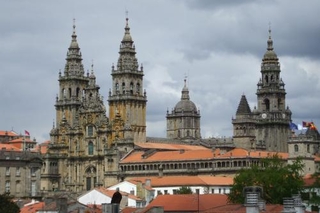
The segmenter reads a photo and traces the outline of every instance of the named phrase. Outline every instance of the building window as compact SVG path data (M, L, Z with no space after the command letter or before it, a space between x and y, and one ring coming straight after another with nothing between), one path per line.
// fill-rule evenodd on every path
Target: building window
M93 155L93 146L94 148L93 142L90 141L88 144L88 155Z
M16 192L17 194L21 193L21 182L20 181L16 181Z
M125 83L123 81L122 86L122 93L125 94Z
M196 194L200 194L200 190L198 189L196 189Z
M10 176L10 167L6 167L6 176Z
M93 126L88 126L87 128L88 132L87 130L87 136L92 137L93 135Z
M164 190L164 194L168 194L168 190Z
M296 152L300 151L299 150L297 143L295 146L294 144L294 151Z
M20 167L16 167L16 176L20 176L21 171L20 173Z
M31 176L35 177L36 175L36 169L37 168L33 167L31 169Z
M6 181L5 184L5 192L8 193L10 192L10 181Z
M307 152L310 153L310 145L308 143L307 148Z

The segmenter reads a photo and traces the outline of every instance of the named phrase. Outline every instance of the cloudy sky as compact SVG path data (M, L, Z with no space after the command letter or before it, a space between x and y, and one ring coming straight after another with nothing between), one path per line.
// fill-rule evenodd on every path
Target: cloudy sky
M209 137L232 136L232 118L235 114L241 95L245 94L252 110L258 101L255 94L260 76L260 64L267 47L268 31L270 25L275 49L281 64L281 76L285 84L287 95L286 103L293 112L292 121L298 125L303 121L313 121L320 127L320 23L319 18L320 0L251 0L235 1L214 0L186 0L164 1L156 0L114 1L96 0L92 1L82 0L58 0L52 1L34 0L2 1L0 9L0 126L0 130L12 130L23 134L25 129L39 142L47 140L55 118L55 98L58 91L58 71L64 69L66 53L71 41L73 19L76 19L76 31L83 58L83 63L86 70L90 68L93 60L95 74L106 104L108 92L111 85L111 65L117 62L120 42L123 36L127 9L131 31L136 47L138 61L143 64L145 73L144 84L148 96L147 111L147 136L163 137L166 135L166 110L171 110L180 99L183 80L187 76L191 99L201 111L201 133L204 138Z

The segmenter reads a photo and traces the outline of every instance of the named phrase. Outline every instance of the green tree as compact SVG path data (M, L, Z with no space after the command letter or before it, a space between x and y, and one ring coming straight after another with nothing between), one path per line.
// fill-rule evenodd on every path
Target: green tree
M177 194L192 194L192 191L190 187L183 186L181 187L177 190Z
M281 204L284 197L290 197L294 194L299 194L303 187L303 179L301 175L300 175L303 170L304 165L300 158L296 159L292 164L288 164L281 159L277 154L273 156L268 158L262 159L259 165L254 165L249 168L245 169L241 169L236 175L234 179L234 183L228 196L230 202L235 203L244 203L245 197L243 193L244 187L249 186L261 186L263 190L261 197L268 203L275 204Z
M1 196L0 194L0 212L13 213L19 213L20 211L20 209L17 204L12 201L12 197L6 194L2 194Z
M303 200L308 200L308 204L312 206L313 209L311 210L319 210L320 202L320 196L318 193L318 191L320 187L320 174L318 173L314 173L310 178L313 184L306 186L305 191L302 195Z

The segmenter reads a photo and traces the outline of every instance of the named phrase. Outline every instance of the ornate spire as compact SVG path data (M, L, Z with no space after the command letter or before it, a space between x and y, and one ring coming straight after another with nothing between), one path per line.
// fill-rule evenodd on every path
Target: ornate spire
M185 77L184 82L184 86L182 90L181 100L190 100L189 91L187 87L187 80Z
M120 54L117 65L117 71L129 71L134 72L138 71L138 66L139 68L138 62L135 55L136 55L134 43L130 34L130 28L128 22L129 19L127 17L126 20L125 33L121 42L119 55Z
M73 19L73 30L71 43L68 49L65 68L64 72L65 76L83 76L84 74L84 69L82 63L82 58L79 46L77 41L77 37L75 27L76 29L75 23L75 19Z
M278 58L275 52L274 53L273 42L271 35L271 27L269 27L268 33L269 31L269 36L267 42L267 50L265 54L264 55L263 61L266 62L271 62L276 63L278 62Z
M269 27L269 38L267 42L268 45L267 50L272 51L273 49L273 41L271 37L271 27Z

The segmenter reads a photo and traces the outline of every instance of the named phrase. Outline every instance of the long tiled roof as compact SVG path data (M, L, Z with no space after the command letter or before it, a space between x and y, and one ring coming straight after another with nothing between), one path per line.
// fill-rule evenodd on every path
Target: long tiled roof
M202 146L196 145L191 145L177 144L173 144L155 143L135 143L136 146L141 148L152 149L170 150L205 150L209 150L209 149Z
M146 208L144 212L146 212L153 207L163 206L165 212L173 212L177 211L182 212L192 212L203 211L212 208L220 206L226 205L228 201L228 199L227 195L219 194L204 194L200 195L196 194L183 194L179 195L160 195L155 198Z
M236 148L228 152L223 153L218 149L213 151L209 149L183 150L184 149L176 150L157 150L153 153L149 155L145 155L145 152L137 150L131 153L120 162L120 164L125 163L136 163L153 162L157 162L180 161L195 160L199 159L203 160L217 158L215 159L238 158L246 158L250 157L259 158L265 158L270 157L277 154L279 156L283 159L288 159L288 153L283 153L263 151L250 151L240 148Z
M134 183L138 181L144 183L147 181L145 180L150 180L151 183L151 187L156 187L177 186L231 186L233 183L233 177L213 176L165 176L161 177L155 176L151 176L149 177L141 177L131 178L127 181Z

